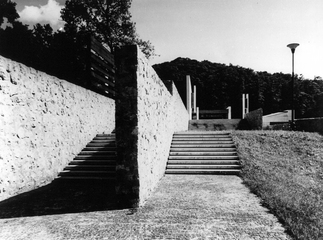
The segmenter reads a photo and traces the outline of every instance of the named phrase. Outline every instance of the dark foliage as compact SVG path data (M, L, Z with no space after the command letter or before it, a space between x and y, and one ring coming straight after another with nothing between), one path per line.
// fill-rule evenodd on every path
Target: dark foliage
M256 72L251 69L238 66L228 65L204 61L200 62L186 58L177 58L171 62L167 62L153 66L156 71L162 80L173 80L175 83L184 102L186 102L185 81L187 75L191 76L192 85L196 85L197 89L197 105L200 109L205 110L224 109L231 105L232 109L232 118L241 118L242 106L242 93L249 93L250 105L250 111L257 109L262 108L264 115L284 110L291 109L291 74L277 73L271 74L267 72ZM312 80L305 79L301 76L295 75L295 100L296 118L307 117L316 117L323 116L323 80L319 76Z
M12 23L18 19L19 17L18 13L16 11L15 6L16 8L16 3L15 3L10 0L0 0L0 24L1 26L3 22L4 24L4 18L6 18L8 22L8 23Z
M66 1L66 6L62 11L62 17L66 22L64 31L60 31L54 32L50 25L44 25L36 24L32 29L18 21L19 16L15 8L16 4L9 0L0 0L0 24L6 21L9 23L6 27L0 29L0 55L22 63L26 65L68 81L85 87L89 86L87 75L85 73L89 52L88 45L90 40L90 36L94 36L102 43L109 47L113 53L115 48L127 44L138 44L147 56L154 55L154 50L151 44L140 39L136 33L135 29L135 25L131 20L129 9L131 5L131 0L122 1L110 0L70 0Z
M240 121L239 124L238 129L241 130L261 130L262 128L262 124L263 110L261 109L257 109L246 114L245 118Z
M19 22L14 22L11 27L0 29L0 55L22 63L26 65L47 73L69 81L77 84L83 86L85 65L86 49L86 44L81 42L76 42L63 32L58 32L54 33L50 25L43 25L37 24L32 31L31 29Z
M131 6L131 0L67 0L62 11L62 18L66 23L64 29L66 33L74 38L79 38L85 33L90 33L98 39L108 45L112 52L117 48L124 45L137 44L148 58L154 55L154 48L149 41L142 41L136 32L135 23L132 22L131 17L132 17L129 10Z

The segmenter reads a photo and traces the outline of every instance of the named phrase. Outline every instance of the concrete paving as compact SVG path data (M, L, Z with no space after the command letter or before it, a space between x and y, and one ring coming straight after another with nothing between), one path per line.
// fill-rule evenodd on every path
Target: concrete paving
M285 232L283 228L274 215L270 214L268 210L261 205L261 201L244 186L241 179L237 176L197 175L166 175L160 182L158 187L143 207L136 210L129 209L119 210L107 210L49 215L14 218L0 218L0 239L34 239L50 240L64 239L184 239L291 239Z

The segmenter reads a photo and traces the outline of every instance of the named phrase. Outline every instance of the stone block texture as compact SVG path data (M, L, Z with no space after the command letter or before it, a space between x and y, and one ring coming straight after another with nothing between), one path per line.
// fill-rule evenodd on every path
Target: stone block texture
M116 86L119 95L116 104L116 133L118 149L117 174L117 192L121 204L135 207L143 204L155 187L164 174L169 153L173 133L179 131L184 131L188 129L189 116L174 84L172 82L170 87L166 87L137 46L127 46L118 51L116 56L117 72L117 77Z
M115 127L115 101L108 98L65 81L28 67L0 56L0 176L0 201L20 193L37 188L52 181L57 175L82 149L97 133L111 133Z

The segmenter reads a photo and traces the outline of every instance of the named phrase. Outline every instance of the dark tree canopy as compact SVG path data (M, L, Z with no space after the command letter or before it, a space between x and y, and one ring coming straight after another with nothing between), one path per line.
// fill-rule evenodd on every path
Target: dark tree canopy
M10 0L0 0L0 24L4 23L6 18L9 24L4 28L0 28L0 54L6 57L22 62L26 64L31 65L34 60L29 56L33 53L32 40L33 37L31 29L30 31L27 26L18 21L19 16L15 8L16 4Z
M170 62L154 65L154 68L162 80L173 80L175 83L184 102L186 98L185 85L185 79L186 75L191 75L192 84L197 86L197 105L204 110L224 109L231 105L233 117L237 118L241 118L242 107L241 98L242 93L249 93L250 103L250 110L254 110L259 108L263 109L264 114L268 114L289 109L291 109L291 74L277 73L271 74L267 72L257 72L251 69L238 66L228 65L204 61L200 62L186 58L178 58ZM323 117L323 78L317 77L312 80L305 79L301 76L296 75L295 84L295 102L296 118L307 117Z
M131 20L131 15L129 11L131 0L67 0L65 8L61 12L63 18L66 22L63 31L54 32L49 24L44 25L36 24L32 30L18 20L19 16L15 8L17 4L9 0L0 0L0 23L5 22L5 17L9 24L4 28L0 28L0 54L3 56L25 64L38 70L43 71L82 86L88 85L84 72L87 64L89 36L94 36L113 51L118 47L128 44L138 44L146 55L148 57L154 55L154 49L149 42L141 40L136 33L135 25Z
M1 26L3 22L4 24L4 18L6 18L9 23L12 23L16 21L19 17L18 13L17 12L15 6L16 8L16 3L15 3L10 0L0 0L0 24Z
M147 57L154 55L154 49L150 42L141 40L136 32L135 25L131 20L131 15L129 11L131 4L131 0L67 0L64 9L62 9L62 18L66 23L64 28L66 32L72 36L76 37L80 35L84 35L86 33L90 33L109 46L112 52L118 47L128 44L138 44Z

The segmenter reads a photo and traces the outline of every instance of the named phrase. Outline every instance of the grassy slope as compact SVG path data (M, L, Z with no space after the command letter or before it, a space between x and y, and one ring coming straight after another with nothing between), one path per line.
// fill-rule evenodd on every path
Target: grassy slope
M283 221L286 227L296 239L323 239L323 136L314 133L279 131L237 131L232 133L233 138L237 146L239 154L243 164L242 177L251 190L263 199L265 205Z

